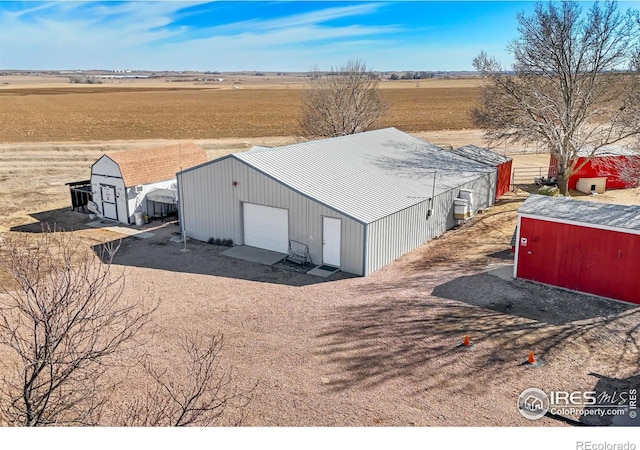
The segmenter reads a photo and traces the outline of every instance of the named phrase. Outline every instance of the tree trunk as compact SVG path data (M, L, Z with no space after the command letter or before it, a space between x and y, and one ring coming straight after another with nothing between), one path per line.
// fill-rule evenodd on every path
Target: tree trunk
M560 194L564 196L570 196L568 186L569 180L563 175L559 175L557 181L557 185L560 191Z

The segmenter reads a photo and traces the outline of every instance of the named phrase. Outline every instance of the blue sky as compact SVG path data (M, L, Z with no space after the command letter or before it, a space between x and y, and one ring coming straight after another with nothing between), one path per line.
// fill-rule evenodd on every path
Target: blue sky
M0 69L66 69L246 71L306 71L316 67L322 70L340 66L349 60L362 59L372 70L472 70L472 60L482 49L508 64L507 43L516 36L516 13L533 11L533 3L509 1L398 1L376 2L224 1L211 2L138 0L134 1L75 1L41 2L0 1Z

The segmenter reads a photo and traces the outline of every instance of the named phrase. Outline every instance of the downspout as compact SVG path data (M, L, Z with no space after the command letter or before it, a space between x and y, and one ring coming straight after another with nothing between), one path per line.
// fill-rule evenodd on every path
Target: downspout
M181 172L177 178L178 197L180 204L180 224L183 240L183 247L182 252L188 252L187 245L186 226L185 222L184 209L184 199L182 194L183 190L181 186L181 179L183 174ZM181 149L180 142L178 142L179 149L180 167L180 173L183 169L182 164L181 153Z

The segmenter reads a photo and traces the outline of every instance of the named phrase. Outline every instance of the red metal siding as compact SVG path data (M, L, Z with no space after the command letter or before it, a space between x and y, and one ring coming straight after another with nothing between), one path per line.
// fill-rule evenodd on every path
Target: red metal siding
M587 161L583 167L570 177L568 185L569 189L576 189L577 182L579 178L586 178L607 177L606 189L622 189L636 186L637 173L635 177L632 173L637 172L640 165L640 158L627 156L608 156L606 157L596 157L589 161ZM551 154L549 166L549 176L556 176L558 167L557 158ZM585 157L579 157L576 164L577 167L585 161Z
M640 267L637 256L640 251L640 235L527 218L522 217L520 224L520 240L516 245L518 246L517 277L570 289L640 304ZM526 246L522 241L526 238Z
M510 190L511 179L512 163L512 159L506 162L497 166L496 196L496 200L497 199Z

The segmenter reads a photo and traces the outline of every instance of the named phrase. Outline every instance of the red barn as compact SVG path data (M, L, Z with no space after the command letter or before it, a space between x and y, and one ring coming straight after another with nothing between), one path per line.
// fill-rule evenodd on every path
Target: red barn
M578 179L583 178L606 178L606 189L622 189L637 186L637 182L640 174L640 154L637 152L622 146L609 145L598 150L590 160L586 161L591 150L587 149L579 151L575 166L581 168L569 178L568 189L576 189ZM558 161L554 154L550 155L549 172L549 176L557 176L558 170Z
M452 150L452 152L458 155L477 162L497 168L496 193L496 200L510 190L512 163L512 159L494 152L488 149L472 145L468 145Z
M588 201L580 201L565 197L555 197L531 195L518 210L518 218L515 254L514 277L619 300L640 304L640 264L637 256L640 252L640 206L629 206Z

